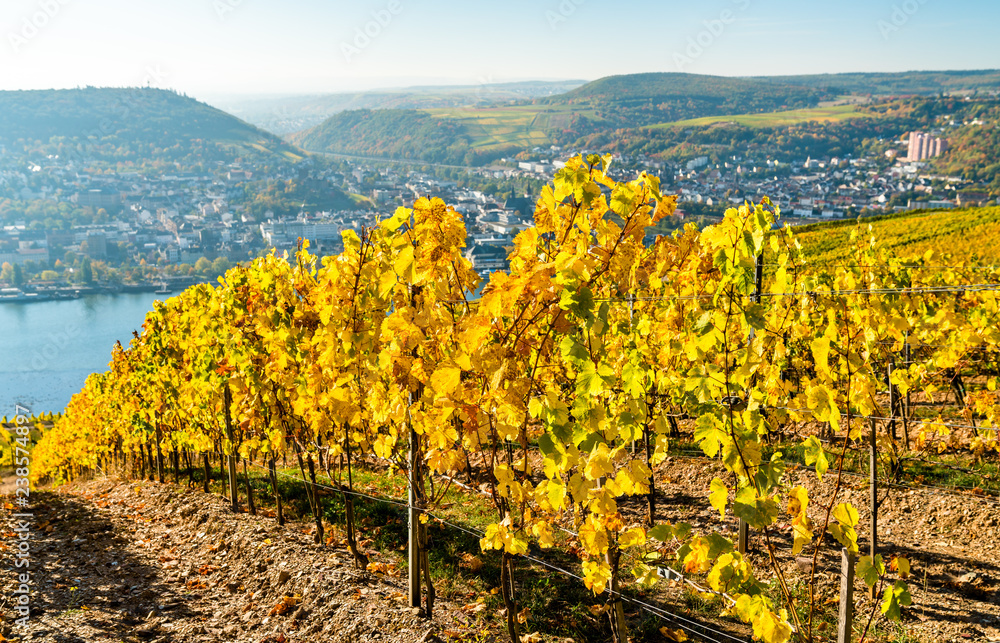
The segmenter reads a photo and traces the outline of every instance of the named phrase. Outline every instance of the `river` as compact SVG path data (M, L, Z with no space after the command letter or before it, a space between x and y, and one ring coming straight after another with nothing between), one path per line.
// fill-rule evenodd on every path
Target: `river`
M0 415L15 416L15 403L27 408L33 413L62 411L75 392L79 391L88 375L93 372L106 370L116 339L127 345L133 330L141 331L141 325L154 300L164 298L150 293L135 294L91 295L79 299L22 304L0 303Z
M107 369L113 346L116 340L127 346L133 330L140 331L146 314L152 307L153 300L164 298L151 293L136 294L90 295L78 299L21 304L0 303L0 416L16 416L15 404L24 407L36 414L62 411L74 393L80 390L89 374ZM488 280L484 280L469 299L478 298Z

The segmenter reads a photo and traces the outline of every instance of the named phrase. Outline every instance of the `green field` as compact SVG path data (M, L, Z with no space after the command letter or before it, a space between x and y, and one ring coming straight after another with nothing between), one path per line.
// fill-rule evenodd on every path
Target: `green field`
M870 114L859 111L857 105L838 105L803 109L753 114L711 116L649 126L653 129L679 127L699 127L722 123L732 123L754 128L781 127L806 122L837 122L857 118L872 118Z
M581 112L568 105L524 105L489 108L445 108L421 110L431 115L459 121L472 138L472 148L483 149L515 145L525 147L549 145L550 141L546 133L549 129L566 127L573 113L581 113L588 116L593 116L587 111Z
M928 251L934 251L938 257L952 256L954 263L987 263L994 265L1000 261L1000 244L995 243L1000 237L1000 207L984 207L958 210L922 211L861 219L862 231L867 236L867 226L871 225L877 243L894 256L905 258L918 258ZM795 237L802 244L805 255L812 261L826 261L847 259L851 252L850 235L857 225L857 221L839 221L828 223L820 223L795 228Z

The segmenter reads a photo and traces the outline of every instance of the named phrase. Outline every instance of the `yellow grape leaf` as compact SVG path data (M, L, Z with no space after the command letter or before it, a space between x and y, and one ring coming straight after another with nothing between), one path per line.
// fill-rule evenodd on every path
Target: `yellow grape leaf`
M710 548L710 543L706 540L700 537L695 537L690 543L689 551L683 560L684 570L688 573L702 573L708 571L711 565L708 555Z
M837 523L831 524L830 529L831 534L846 548L850 551L856 553L858 553L857 534L854 528L857 524L859 517L857 510L851 505L844 503L840 503L834 509L832 514Z
M566 496L566 488L561 479L548 479L541 482L535 489L535 494L536 500L542 509L548 511L557 511L563 508Z
M826 386L822 385L815 385L809 384L806 391L808 407L812 410L816 419L822 422L829 422L835 433L839 431L840 410L836 405L836 393Z
M893 558L890 564L890 569L898 573L902 579L906 579L910 574L910 564L907 558L901 556Z
M394 232L401 226L409 220L412 211L403 207L398 207L391 219L383 220L379 223L380 227L388 232Z
M726 485L718 478L714 478L711 483L710 487L711 491L709 498L711 506L720 512L720 517L725 519L725 510L728 503L728 497L729 491Z
M728 553L720 556L706 578L712 590L723 592L728 591L730 583L739 576L738 571L734 565L735 559L733 554Z
M582 563L585 584L587 588L592 590L595 595L603 592L607 584L611 579L611 570L609 565L602 560L587 560Z
M806 466L815 464L815 467L818 479L822 480L823 476L829 468L829 462L822 444L816 436L811 436L802 442Z
M791 626L786 619L781 617L770 610L762 610L757 619L753 624L753 629L755 637L766 643L784 643L789 640L792 632Z
M832 380L832 375L829 364L830 339L824 336L816 338L810 345L813 354L816 373L826 381Z
M610 458L610 453L607 444L601 443L591 454L585 467L584 472L588 480L596 480L600 478L614 473L614 467Z
M840 503L833 510L832 515L834 518L844 525L853 527L857 525L859 519L859 515L857 509L846 503Z
M551 525L547 522L543 520L539 520L532 526L532 532L538 540L539 544L542 548L551 548L554 544L554 533Z
M405 283L412 284L416 281L416 266L414 254L414 249L412 245L407 244L399 253L393 265L394 270Z
M657 570L655 567L640 562L631 570L636 579L636 583L642 587L649 588L655 587L659 581Z
M597 555L605 553L608 549L608 538L606 530L595 522L591 515L579 530L579 535L581 544L588 553L592 555Z
M793 535L794 536L792 555L796 555L813 539L812 523L807 514L808 500L808 492L804 487L799 486L789 490L789 501L787 511L792 518Z
M704 453L713 459L718 454L722 445L730 440L728 433L726 432L715 415L711 414L705 414L698 418L695 429L694 436L695 441L699 443Z
M443 366L434 371L431 377L431 386L436 393L440 396L449 396L459 387L462 370L456 366Z
M641 527L635 527L623 533L619 536L619 544L620 548L638 547L645 545L646 541L646 535L645 530Z
M779 514L780 508L775 500L769 496L758 496L756 491L753 487L747 486L737 492L734 503L734 513L739 517L745 520L752 528L761 529L770 526Z

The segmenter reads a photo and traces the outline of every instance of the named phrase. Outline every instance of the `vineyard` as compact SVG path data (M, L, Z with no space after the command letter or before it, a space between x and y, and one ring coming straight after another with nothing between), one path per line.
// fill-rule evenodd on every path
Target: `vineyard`
M1000 258L1000 249L992 242L1000 232L1000 207L986 207L949 211L913 212L877 217L869 221L872 227L872 234L887 253L902 257L920 257L927 252L946 252L953 256L963 258L967 268L971 269L975 263L997 263ZM811 261L826 261L850 259L852 246L849 240L856 224L852 221L804 226L797 230L797 237L803 246L803 253Z
M661 194L658 178L648 175L616 183L606 175L610 157L572 158L537 201L534 226L517 235L508 271L492 273L478 300L470 296L481 285L463 252L466 237L462 216L439 200L421 199L372 227L343 233L344 253L323 259L310 254L306 240L294 257L267 256L233 268L215 286L198 285L156 306L128 346L115 345L107 372L94 374L33 449L31 476L36 484L86 479L100 471L131 479L179 480L182 471L208 491L218 462L231 511L256 513L263 502L283 524L297 500L289 494L294 482L310 517L315 544L342 542L357 568L386 573L385 564L372 560L363 542L384 538L359 518L376 502L405 512L407 528L392 548L406 547L407 604L434 618L436 593L430 555L432 534L472 544L463 561L494 560L504 632L511 641L540 641L524 608L522 560L579 585L600 602L591 611L596 629L614 640L836 641L836 590L825 569L842 557L852 563L862 589L853 598L855 640L872 640L881 626L916 610L910 590L917 576L907 557L879 548L879 507L891 496L932 480L944 469L972 488L967 496L994 498L1000 395L1000 269L921 251L904 258L882 245L878 225L843 228L835 253L818 260L767 199L728 211L721 223L699 231L693 226L644 246L645 229L675 212L676 197ZM702 612L668 609L658 600L668 582L693 588ZM686 516L684 506L707 500L710 513ZM337 502L339 524L332 527L325 511ZM906 477L918 465L922 483Z

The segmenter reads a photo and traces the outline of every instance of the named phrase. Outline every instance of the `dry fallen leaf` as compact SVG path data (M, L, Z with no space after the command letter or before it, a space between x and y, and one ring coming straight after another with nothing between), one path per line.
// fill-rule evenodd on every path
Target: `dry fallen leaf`
M464 605L461 609L465 612L471 614L475 614L480 612L487 608L485 602L475 602Z
M664 626L664 627L659 628L660 633L664 635L669 641L673 641L677 643L680 643L688 640L688 637L684 631L680 629L675 630Z
M474 573L479 571L484 565L482 559L470 553L466 553L462 555L459 566Z

